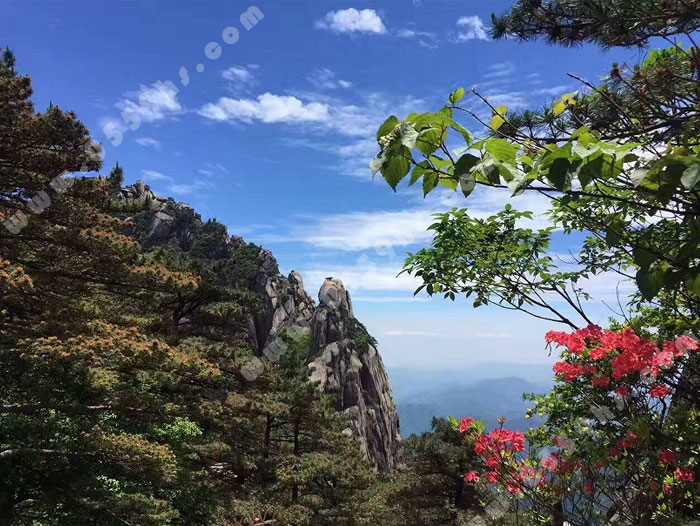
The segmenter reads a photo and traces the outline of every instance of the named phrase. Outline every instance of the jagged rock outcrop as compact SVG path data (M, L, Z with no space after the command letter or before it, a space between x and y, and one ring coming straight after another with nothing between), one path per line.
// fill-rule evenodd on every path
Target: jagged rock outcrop
M376 342L368 333L363 325L353 315L351 297L339 279L327 278L319 292L319 303L312 320L311 379L318 382L324 391L338 394L340 401L340 409L349 416L352 426L351 432L359 439L363 453L381 470L392 470L396 461L396 450L400 437L399 419L387 374L380 356L376 348Z
M314 312L314 303L311 297L305 291L301 275L296 271L292 271L286 279L280 274L277 262L269 250L261 249L258 258L260 265L254 285L255 292L264 300L265 314L254 321L255 339L258 343L258 350L261 351L288 327L292 325L298 328L308 329Z
M260 356L267 349L280 346L281 336L286 333L302 334L311 332L311 345L309 351L310 379L319 382L319 388L338 397L338 410L348 416L349 425L347 432L356 437L366 458L380 470L394 469L397 445L400 439L399 420L386 371L376 347L376 342L354 315L350 296L339 279L328 278L320 289L318 307L305 290L301 274L294 270L286 277L281 274L277 262L271 252L247 243L239 236L229 236L224 226L210 221L205 223L191 206L156 195L143 181L122 189L115 197L124 205L124 216L133 211L135 222L131 234L140 241L145 250L170 245L203 258L217 260L235 257L236 252L245 251L246 262L253 267L248 271L245 286L260 299L261 313L250 317L248 324L249 340Z

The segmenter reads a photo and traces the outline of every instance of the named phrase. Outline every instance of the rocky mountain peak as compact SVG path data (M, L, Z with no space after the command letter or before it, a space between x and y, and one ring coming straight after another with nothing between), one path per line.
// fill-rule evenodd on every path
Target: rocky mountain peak
M278 262L270 251L245 242L240 236L230 236L224 226L214 221L204 222L191 206L157 195L142 181L120 190L116 197L124 206L124 214L133 213L134 229L131 233L147 251L171 244L186 252L196 252L197 256L215 260L237 257L240 252L244 253L243 263L251 266L245 287L259 298L261 306L260 313L250 317L248 323L249 341L260 356L267 347L275 346L284 333L310 334L309 365L311 380L317 382L322 391L337 396L338 410L348 417L348 433L356 437L367 460L380 470L394 469L396 452L400 435L398 415L388 378L375 340L355 317L351 298L342 281L332 277L326 279L319 290L317 306L305 289L302 275L294 269L286 277L280 273Z
M339 279L326 278L319 292L319 306L315 309L311 325L312 335L310 368L312 381L319 382L320 388L339 397L339 409L349 416L351 426L347 431L358 438L363 452L380 470L390 470L395 467L397 446L401 438L398 415L387 374L380 355L376 349L377 342L354 316L350 294Z

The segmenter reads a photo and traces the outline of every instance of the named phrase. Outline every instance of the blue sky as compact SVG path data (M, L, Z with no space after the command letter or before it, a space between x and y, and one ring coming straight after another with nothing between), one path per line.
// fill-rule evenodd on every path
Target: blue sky
M284 271L300 269L313 296L325 276L341 277L353 295L357 315L377 338L386 363L392 366L461 366L480 362L549 363L542 336L552 325L494 308L473 310L467 303L412 297L416 282L409 277L395 278L406 254L430 242L425 230L433 212L468 205L474 214L485 215L499 210L509 197L506 193L478 191L467 201L455 194L437 192L424 200L417 189L400 188L396 194L382 181L373 181L367 164L376 151L375 130L388 115L439 109L452 89L476 85L493 103L519 109L536 106L580 87L565 74L570 72L594 81L609 70L611 62L638 59L630 50L602 53L596 48L565 49L541 44L489 40L485 30L492 11L504 11L510 2L403 0L379 2L346 1L164 2L40 2L0 2L0 45L9 45L18 57L20 71L32 75L38 109L50 102L75 111L105 149L105 172L117 161L125 168L128 183L141 178L158 193L191 203L204 217L215 217L235 233L272 250ZM615 279L606 275L589 284L595 298L589 310L602 324L611 313L601 302L615 303ZM240 21L240 15L254 4L264 16L247 30ZM547 204L527 195L513 203L519 208L542 212ZM575 246L558 235L554 250L562 253ZM465 125L478 132L477 123L465 121Z

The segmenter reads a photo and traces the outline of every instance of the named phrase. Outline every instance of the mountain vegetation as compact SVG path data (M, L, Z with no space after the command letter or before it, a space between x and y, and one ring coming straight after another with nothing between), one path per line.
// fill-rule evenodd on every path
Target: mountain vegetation
M503 210L488 218L473 217L465 207L436 216L431 246L407 257L405 271L423 281L417 292L470 300L475 308L492 304L560 325L543 337L562 354L554 367L555 385L547 395L528 395L530 430L515 429L502 416L433 418L430 430L401 440L395 404L375 339L354 316L350 296L338 279L327 278L314 304L297 272L282 277L271 253L230 234L217 220L204 221L190 206L155 194L141 182L124 188L125 168L117 164L103 176L101 149L75 114L54 105L36 112L30 77L19 72L13 52L4 49L0 67L0 526L371 526L515 525L624 526L693 525L700 521L700 355L697 342L700 335L700 51L696 43L700 14L698 0L518 0L508 12L492 17L493 39L544 40L553 45L641 48L644 56L638 65L615 64L599 83L578 78L582 88L539 110L517 111L494 105L477 90L456 89L438 112L389 117L377 132L379 153L370 165L394 189L406 178L427 194L440 187L470 197L474 191L502 192ZM604 329L590 323L586 280L605 273L629 280L636 288ZM549 228L527 228L532 212L515 210L508 199L529 191L549 202ZM570 263L557 262L550 252L554 234L584 240ZM484 105L488 118L469 101Z
M320 324L312 335L308 299L298 276L282 278L270 253L227 234L225 227L214 220L204 221L189 206L157 196L141 183L123 189L124 169L117 164L106 176L88 176L101 168L100 150L76 115L55 106L38 113L31 102L31 78L18 73L14 55L7 49L0 63L0 297L0 526L117 525L370 525L379 515L386 524L424 524L409 513L414 496L428 487L465 508L457 492L472 492L459 474L470 465L462 460L437 480L425 464L434 461L434 449L408 443L399 476L371 459L372 447L392 449L387 437L361 449L341 393L326 391L310 379L312 338L328 338ZM340 345L375 367L361 378L363 382L386 380L371 337L358 320L327 305L319 310L331 330L349 333L343 342L326 342L340 353ZM446 512L434 502L421 516L434 522ZM441 434L424 440L454 442L456 433L443 425ZM283 351L274 359L261 360L271 339ZM285 325L271 327L269 319L281 317L281 309L291 309ZM251 379L250 362L261 364ZM306 325L293 325L295 312ZM341 290L332 282L327 295ZM446 493L440 485L444 478L450 485ZM301 298L293 309L292 292ZM377 423L366 420L367 432Z
M700 156L698 102L700 95L700 52L695 41L700 24L700 6L695 1L555 0L520 0L505 14L492 16L492 38L543 39L554 45L574 46L590 42L605 48L616 46L640 48L645 55L639 64L615 64L599 83L572 76L582 87L541 110L517 111L494 105L476 89L457 88L438 112L389 117L376 133L380 152L370 165L394 189L410 173L409 186L420 182L424 196L440 187L470 195L476 191L502 192L503 210L488 218L473 217L465 207L436 215L431 246L407 257L405 271L423 280L417 292L469 298L474 307L493 305L563 325L569 332L549 332L547 342L562 349L562 360L554 367L557 383L549 396L533 397L535 413L547 419L544 425L524 435L499 426L490 434L470 418L452 424L464 433L466 446L482 458L482 469L465 474L468 481L487 490L509 496L499 520L523 524L690 524L697 520L700 494L697 481L700 407L697 395L699 363L697 341L700 331ZM630 298L619 297L620 308L605 331L592 324L587 312L586 280L602 274L613 274L636 285ZM533 192L549 203L547 229L526 228L532 212L514 210L508 197ZM550 247L554 232L583 234L584 240L571 262L553 258ZM479 139L467 128L475 124L484 130ZM492 116L485 118L472 102L480 103Z

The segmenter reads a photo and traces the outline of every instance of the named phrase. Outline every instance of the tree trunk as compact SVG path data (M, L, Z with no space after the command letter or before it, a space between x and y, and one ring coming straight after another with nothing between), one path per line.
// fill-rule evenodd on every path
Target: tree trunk
M264 441L263 458L268 458L269 454L271 438L271 432L272 428L273 418L269 413L266 417L266 425Z
M555 505L553 511L554 526L564 526L565 522L564 517L563 505L560 499Z
M300 423L298 419L294 423L294 455L298 457L300 454L299 433L300 429ZM298 485L295 480L292 489L292 500L295 505L298 501L299 495L299 489Z
M12 526L14 512L13 514L14 507L13 503L9 500L4 500L0 500L0 526Z

